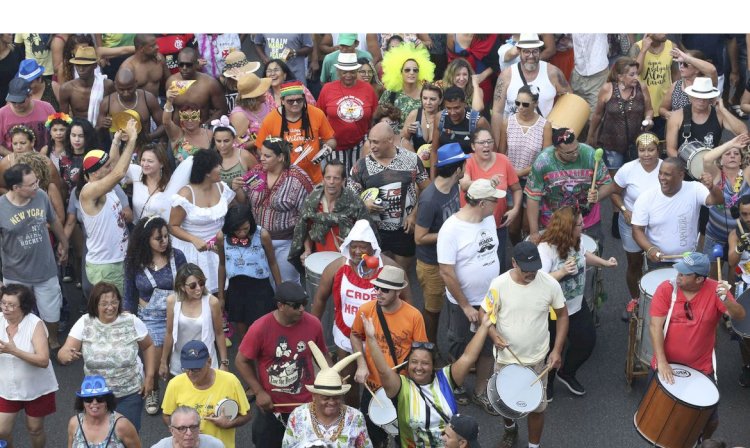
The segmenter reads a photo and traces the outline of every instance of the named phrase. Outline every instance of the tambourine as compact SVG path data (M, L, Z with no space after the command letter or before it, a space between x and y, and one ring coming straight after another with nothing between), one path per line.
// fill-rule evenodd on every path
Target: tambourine
M234 400L226 398L219 401L216 407L215 413L215 417L224 416L231 420L235 419L238 415L239 409L238 403Z

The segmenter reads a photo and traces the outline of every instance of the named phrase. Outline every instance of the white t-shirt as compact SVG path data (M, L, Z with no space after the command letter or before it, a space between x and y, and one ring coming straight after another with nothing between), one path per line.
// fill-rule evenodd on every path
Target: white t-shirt
M501 336L513 347L513 351L524 364L535 364L544 359L549 349L549 332L548 327L549 307L560 310L566 303L560 284L550 275L542 271L538 272L534 281L527 285L522 285L514 281L511 276L511 271L507 271L492 281L482 306L483 310L488 313L494 309L497 315L496 327ZM516 363L514 358L507 350L497 351L497 361L504 364Z
M644 226L648 240L666 255L678 255L684 252L695 250L697 242L698 232L697 226L699 215L700 206L705 205L709 192L707 188L699 182L693 181L683 181L681 189L672 197L665 196L662 192L660 186L653 187L645 192L636 200L631 221L633 225Z
M124 179L125 182L132 183L133 187L132 201L134 216L134 222L138 222L141 218L156 215L160 216L168 222L171 209L171 202L169 197L163 191L156 191L150 196L147 185L141 181L142 173L141 165L131 164Z
M639 160L633 160L623 165L614 176L614 180L616 184L625 190L623 198L625 207L632 212L636 200L642 193L651 188L659 185L658 174L662 161L658 160L656 167L650 172L646 172L643 168Z
M497 256L498 240L494 218L492 214L479 223L471 223L464 221L453 215L446 220L438 233L437 250L438 264L444 264L453 265L463 293L473 307L481 304L493 278L499 275L499 260ZM446 294L449 301L454 304L458 303L446 287Z
M506 43L499 47L498 52L499 60L499 64L501 71L505 70L509 66L516 64L520 61L520 56L516 56L516 57L506 62L505 60L505 56L508 51L515 47L514 43Z
M566 257L560 258L556 247L546 242L541 242L538 247L542 263L542 267L541 271L548 273L561 269L569 257L574 257L578 268L577 274L567 275L558 281L566 301L569 315L572 315L581 310L585 288L586 281L585 268L586 264L585 259L586 250L582 243L578 250L571 249Z
M206 434L199 434L199 444L200 448L224 448L224 443L220 440L213 436ZM155 444L150 448L173 448L173 444L174 442L173 437L167 437Z

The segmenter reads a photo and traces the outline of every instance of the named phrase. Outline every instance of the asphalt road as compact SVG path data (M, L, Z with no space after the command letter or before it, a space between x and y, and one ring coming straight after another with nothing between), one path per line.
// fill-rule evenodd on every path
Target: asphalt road
M628 297L625 285L625 258L619 240L615 240L609 235L611 207L606 201L602 215L606 238L603 255L617 257L620 267L604 270L604 284L608 298L600 310L600 325L597 330L597 343L593 354L576 376L588 391L584 397L575 397L558 381L556 385L554 400L547 409L545 430L542 442L543 447L600 447L623 448L648 446L634 429L633 418L647 385L645 377L636 379L631 388L626 384L624 372L627 347L627 325L620 321L620 315ZM741 364L738 346L724 329L718 329L717 350L720 399L720 425L715 437L727 442L729 446L750 446L750 389L743 389L737 384ZM64 367L54 364L60 387L57 397L58 412L45 420L49 447L65 447L67 421L73 414L74 393L83 377L82 364L80 362ZM480 440L483 447L494 447L502 436L502 419L491 416L472 405L461 407L460 412L474 415L480 421ZM145 447L149 447L161 438L169 435L159 416L149 416L144 413L140 435ZM81 303L80 291L67 284L64 291L72 303L72 310L76 319ZM237 431L237 447L252 447L250 423ZM23 422L17 421L13 432L17 447L29 446ZM421 293L413 271L409 278L419 308L422 304ZM527 435L525 421L521 421L518 447L526 447ZM231 359L235 358L237 341L229 353ZM441 338L445 337L445 331L440 331ZM468 381L473 383L473 375Z

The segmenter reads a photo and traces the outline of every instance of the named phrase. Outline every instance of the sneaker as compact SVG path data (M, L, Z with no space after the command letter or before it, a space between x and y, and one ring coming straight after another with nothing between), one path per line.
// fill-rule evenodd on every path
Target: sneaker
M496 411L489 400L487 395L488 394L484 393L477 395L473 393L471 395L471 401L477 405L481 408L487 413L494 416L500 416L499 412Z
M159 395L157 390L154 390L148 394L145 400L145 408L146 412L150 415L154 415L158 414L159 410Z
M547 403L551 403L553 401L554 395L554 378L548 378L548 381L546 391L546 397Z
M518 425L514 424L513 428L505 428L502 440L498 446L498 448L512 448L515 446L518 439Z
M69 265L64 266L62 282L67 283L71 283L73 280L73 271L71 266Z
M750 366L743 366L742 368L742 372L739 378L739 383L741 387L746 388L750 387Z
M456 403L463 406L464 405L468 405L470 400L469 399L465 389L463 386L459 386L453 390L454 396Z
M557 377L570 391L572 393L576 395L581 396L585 395L586 391L582 384L579 383L574 376L569 376L562 371L558 371Z

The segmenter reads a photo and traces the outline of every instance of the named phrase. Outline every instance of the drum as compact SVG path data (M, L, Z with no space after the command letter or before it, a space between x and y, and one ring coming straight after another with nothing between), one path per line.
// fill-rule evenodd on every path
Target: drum
M312 254L305 259L305 283L306 289L309 299L308 312L320 284L320 280L323 272L330 263L342 256L340 252L327 251L322 252L317 252ZM329 295L321 323L323 327L324 335L327 347L331 348L335 351L335 345L332 333L334 311L333 310L333 301Z
M589 119L590 111L588 103L581 97L572 93L559 96L556 100L554 105L547 118L554 128L566 127L571 129L578 136Z
M540 405L543 397L542 380L532 383L538 375L532 368L514 364L510 364L503 367L491 376L487 384L487 394L493 408L503 416L510 419L518 419L526 416Z
M710 149L707 148L701 143L697 141L691 141L683 144L678 150L678 156L685 162L688 173L696 180L700 180L701 176L703 173L703 159Z
M368 415L371 421L382 428L387 433L394 436L398 435L397 411L392 402L387 396L384 389L381 388L376 391L374 396L371 400L368 407Z
M638 312L638 316L640 323L637 333L636 339L638 344L636 357L645 365L649 366L653 357L653 349L649 329L650 317L649 313L652 298L657 288L662 282L675 279L677 275L677 271L673 268L661 268L646 273L641 279L639 283L640 295Z
M634 417L634 425L641 436L654 446L669 448L693 448L719 401L719 391L711 379L701 372L681 364L670 364L674 373L674 384L666 384L658 375L654 375Z
M236 418L238 414L239 410L238 403L232 399L226 398L219 401L216 407L215 412L215 416L225 416L229 419L232 420Z
M750 339L750 318L746 318L738 321L730 320L733 331L739 336L746 339ZM746 310L750 309L750 289L747 289L737 298L737 302L741 304Z

